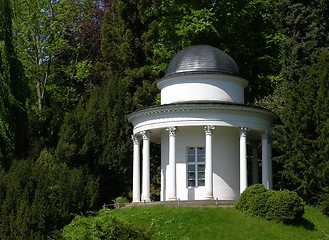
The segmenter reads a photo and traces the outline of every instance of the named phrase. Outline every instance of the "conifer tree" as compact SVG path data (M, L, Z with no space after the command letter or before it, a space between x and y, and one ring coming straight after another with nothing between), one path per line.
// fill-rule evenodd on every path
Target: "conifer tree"
M155 20L147 16L147 9L152 6L152 1L129 1L113 0L109 10L105 13L102 31L102 54L105 62L97 64L102 77L102 85L94 89L87 100L81 101L77 109L66 117L60 133L60 137L56 152L59 159L75 166L82 165L86 167L96 175L100 177L101 201L109 203L116 197L123 194L127 195L131 186L131 135L132 129L126 118L128 114L141 107L153 104L157 93L155 81L157 76L152 69L152 41L156 33Z
M10 0L1 0L0 3L0 163L7 168L10 166L10 159L14 157L22 157L26 153L27 147L27 118L25 108L25 103L27 94L26 87L23 76L23 72L21 64L16 56L12 38L12 8Z
M328 126L328 61L328 39L327 35L329 28L328 16L329 4L325 1L297 1L283 0L278 4L279 22L285 38L282 44L283 68L282 72L284 80L273 99L279 100L273 102L278 103L273 108L279 115L281 123L275 127L274 132L275 139L274 144L279 151L276 159L282 166L282 172L281 186L298 192L306 202L315 204L323 192L328 191L327 180L325 176L328 170L328 157L327 148L328 137L326 133Z

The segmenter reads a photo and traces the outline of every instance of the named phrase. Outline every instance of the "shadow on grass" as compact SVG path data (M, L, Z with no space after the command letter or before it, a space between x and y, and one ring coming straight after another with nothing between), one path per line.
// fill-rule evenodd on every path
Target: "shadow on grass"
M307 230L312 231L316 230L315 229L315 225L311 222L308 220L304 218L301 218L301 219L295 222L289 223L286 224L289 225L298 227L302 227Z

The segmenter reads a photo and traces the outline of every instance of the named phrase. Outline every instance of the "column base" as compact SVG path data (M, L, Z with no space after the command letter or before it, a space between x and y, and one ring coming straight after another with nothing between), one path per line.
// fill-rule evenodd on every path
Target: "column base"
M214 197L212 196L207 196L206 195L205 200L214 200Z
M178 199L175 197L170 197L169 196L168 201L176 201Z
M145 198L140 201L145 202L143 201L147 202L151 202L152 201L148 198Z

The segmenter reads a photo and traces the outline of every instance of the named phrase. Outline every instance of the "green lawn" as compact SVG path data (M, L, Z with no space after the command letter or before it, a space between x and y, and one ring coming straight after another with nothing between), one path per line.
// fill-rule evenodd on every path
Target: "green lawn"
M268 221L261 218L250 217L241 212L232 208L210 207L177 207L155 206L146 208L142 207L124 208L113 210L108 210L110 214L114 215L133 223L146 226L154 231L153 239L226 239L241 239L245 240L250 239L256 240L257 239L295 239L299 240L322 239L329 239L329 217L324 216L316 208L307 206L306 205L304 219L299 225L288 225Z

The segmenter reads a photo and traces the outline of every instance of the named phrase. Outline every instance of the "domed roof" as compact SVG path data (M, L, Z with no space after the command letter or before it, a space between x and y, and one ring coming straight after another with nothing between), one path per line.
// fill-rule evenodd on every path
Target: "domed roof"
M195 45L184 49L176 54L169 64L165 77L173 74L186 73L221 73L233 75L239 75L239 70L238 66L232 57L220 50L214 47L207 45Z

